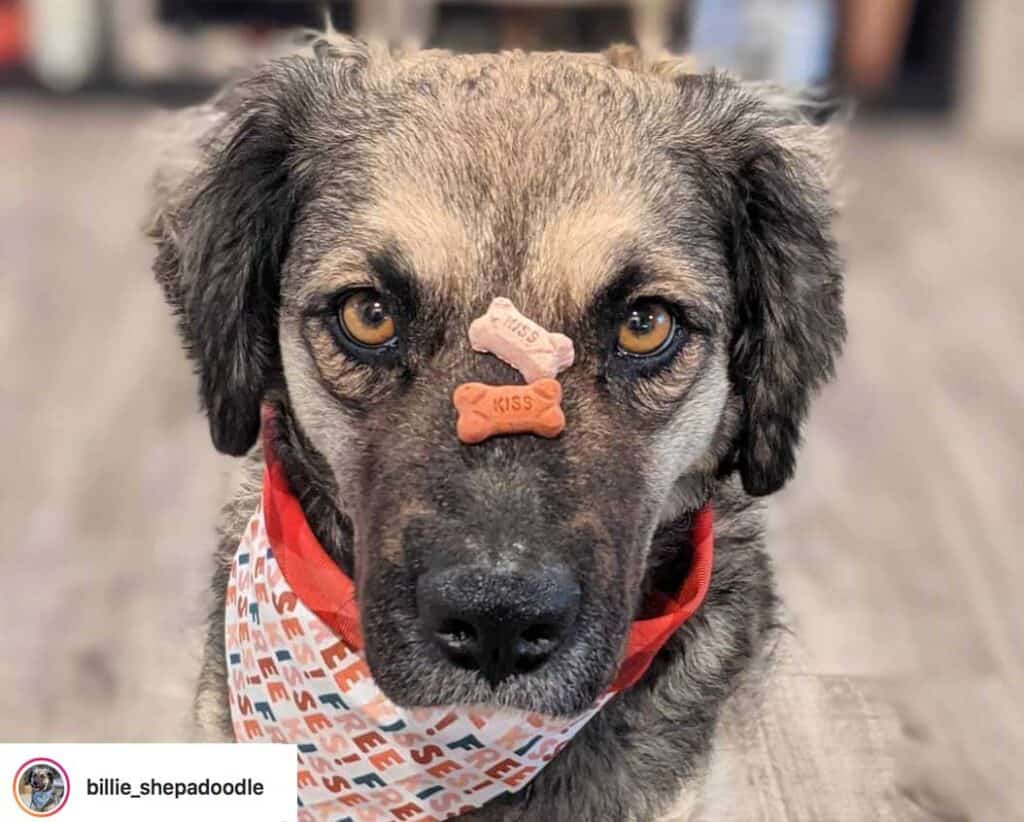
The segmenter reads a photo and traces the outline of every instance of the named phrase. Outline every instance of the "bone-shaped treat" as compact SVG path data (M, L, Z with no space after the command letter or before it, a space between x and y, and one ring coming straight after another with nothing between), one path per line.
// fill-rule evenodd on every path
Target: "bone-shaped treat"
M456 431L461 442L468 444L479 443L495 435L521 433L531 433L548 438L556 437L564 428L565 418L560 405L562 394L561 386L555 379L545 378L528 385L489 385L476 382L464 383L454 391L453 400L458 416Z
M486 313L472 322L469 329L469 339L474 350L493 354L519 371L528 383L545 378L554 378L561 371L571 366L574 360L574 350L572 340L563 334L549 332L519 312L508 298L500 297L493 299Z

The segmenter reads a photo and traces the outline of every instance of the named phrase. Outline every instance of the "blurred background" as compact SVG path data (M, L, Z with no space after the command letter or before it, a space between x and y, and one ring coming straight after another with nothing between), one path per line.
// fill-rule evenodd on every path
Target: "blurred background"
M858 102L843 146L845 208L838 228L848 260L849 343L836 380L814 407L796 480L769 502L770 540L797 649L760 715L722 741L734 769L721 788L730 801L705 813L710 820L1024 820L1024 621L1019 603L1024 584L1024 385L1021 269L1017 242L1024 219L1024 2L1013 0L669 0L658 2L507 0L357 0L329 4L334 27L408 48L427 44L465 51L509 48L595 50L617 41L694 53L701 64L795 85L816 85ZM323 27L325 4L269 0L0 0L0 348L4 353L0 409L7 469L0 480L3 576L0 600L0 741L182 740L195 671L217 510L232 486L232 461L214 454L171 320L149 273L151 253L140 233L153 154L141 137L154 110L200 100L239 67L287 47L297 27Z

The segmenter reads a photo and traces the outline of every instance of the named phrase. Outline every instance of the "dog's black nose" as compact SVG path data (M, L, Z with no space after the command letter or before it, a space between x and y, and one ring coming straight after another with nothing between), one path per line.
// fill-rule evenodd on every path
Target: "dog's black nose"
M449 659L461 667L478 670L493 686L514 673L529 673L543 664L562 642L575 620L580 598L580 590L571 573L563 567L528 570L497 570L475 566L463 566L426 573L418 582L418 602L421 621L428 635L436 641Z

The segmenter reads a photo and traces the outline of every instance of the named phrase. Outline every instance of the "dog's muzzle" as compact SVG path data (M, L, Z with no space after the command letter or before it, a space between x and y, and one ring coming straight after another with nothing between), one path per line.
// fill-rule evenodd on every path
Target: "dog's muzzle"
M265 444L266 470L262 500L243 533L232 566L225 601L225 650L232 722L237 740L299 744L299 822L344 814L354 804L389 818L415 812L444 818L480 807L492 798L524 788L615 694L639 680L664 642L701 605L709 584L713 553L711 510L705 509L694 518L692 566L678 595L652 602L650 615L634 622L615 683L586 710L574 718L550 717L515 709L460 705L418 709L396 706L378 687L366 663L354 585L317 542L271 448ZM483 571L470 565L425 574L418 595L442 645L485 675L499 676L515 666L541 666L570 629L578 607L579 589L565 569Z

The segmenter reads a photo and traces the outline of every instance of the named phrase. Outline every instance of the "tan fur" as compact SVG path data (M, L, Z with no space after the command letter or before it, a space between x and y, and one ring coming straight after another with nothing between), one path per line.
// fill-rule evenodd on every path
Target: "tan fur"
M524 793L467 817L472 820L580 818L652 820L703 770L718 708L740 675L761 653L775 613L770 568L761 549L760 511L747 494L770 494L789 477L810 391L829 376L842 336L840 269L830 232L828 140L773 89L750 87L717 75L695 77L687 60L655 58L619 46L602 55L390 53L346 38L313 43L310 57L272 64L195 113L205 134L180 153L157 181L158 205L151 228L161 248L156 268L197 362L215 444L229 454L245 454L260 432L260 403L272 406L274 448L319 540L357 585L368 663L381 689L399 705L495 704L567 716L588 707L613 678L630 620L647 592L679 581L691 515L709 502L716 513L717 562L705 611L672 637L643 685L617 697ZM586 596L558 656L534 670L491 680L445 659L418 606L418 585L436 567L569 567ZM471 446L458 443L452 396L460 382L515 383L512 368L471 348L467 327L498 295L510 298L532 321L573 338L577 362L560 376L566 425L557 439L495 437ZM244 488L226 514L217 564L209 641L194 712L206 740L230 737L223 644L224 572L258 497L261 454L251 454ZM335 324L339 300L353 287L378 288L395 309L399 345L373 353L353 346ZM664 300L679 325L664 356L640 363L614 347L616 328L638 299Z

